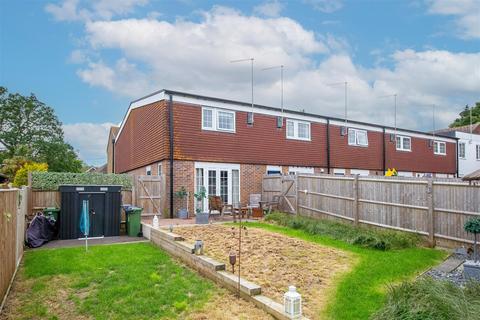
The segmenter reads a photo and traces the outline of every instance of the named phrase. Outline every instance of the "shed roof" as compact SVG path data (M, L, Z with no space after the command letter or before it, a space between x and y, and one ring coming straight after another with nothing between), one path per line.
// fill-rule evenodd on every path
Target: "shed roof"
M462 179L462 180L467 181L471 181L480 180L480 169L477 170L469 174L465 175Z

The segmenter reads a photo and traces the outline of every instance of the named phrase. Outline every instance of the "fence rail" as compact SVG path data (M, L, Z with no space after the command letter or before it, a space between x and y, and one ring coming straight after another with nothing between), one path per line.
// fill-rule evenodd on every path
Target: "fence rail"
M294 180L296 195L292 200L296 205L296 214L318 218L338 218L351 221L357 224L364 224L391 229L411 232L426 236L433 245L437 242L442 241L442 245L451 245L448 240L466 243L473 243L473 236L465 232L463 228L465 222L472 216L480 216L480 187L469 185L460 181L448 181L423 178L407 179L396 177L339 177L332 175L297 175ZM265 176L263 183L263 196L267 201L283 192L283 176Z

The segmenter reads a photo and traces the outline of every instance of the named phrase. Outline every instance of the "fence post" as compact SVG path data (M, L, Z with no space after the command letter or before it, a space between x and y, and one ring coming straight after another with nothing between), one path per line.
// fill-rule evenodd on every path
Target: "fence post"
M295 187L296 197L295 195L296 204L295 211L296 215L299 215L299 192L298 175L295 175L294 185Z
M429 243L431 247L435 247L435 232L434 228L435 224L434 219L434 206L433 185L433 179L429 178L428 180L427 189L427 196L428 218L427 226L428 224Z
M136 186L137 188L136 179L136 175L132 175L132 206L136 206Z
M359 194L358 190L359 184L359 175L354 175L353 186L353 194L354 200L353 205L354 223L357 227L359 223L359 203L358 198L359 198L358 194Z

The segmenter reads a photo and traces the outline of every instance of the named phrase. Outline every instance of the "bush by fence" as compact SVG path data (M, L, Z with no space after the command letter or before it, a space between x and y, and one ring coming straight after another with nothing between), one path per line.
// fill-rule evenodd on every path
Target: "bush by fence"
M123 190L132 190L132 180L131 176L124 174L113 174L91 173L71 173L49 172L32 172L31 179L31 188L37 190L58 190L59 185L70 184L95 185L121 185Z

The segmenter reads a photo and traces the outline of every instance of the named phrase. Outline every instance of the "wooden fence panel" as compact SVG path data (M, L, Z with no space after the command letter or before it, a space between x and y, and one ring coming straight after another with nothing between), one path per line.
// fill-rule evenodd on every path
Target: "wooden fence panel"
M8 289L11 280L16 270L16 261L17 221L18 189L13 189L11 190L0 190L0 271L0 296L3 300Z
M298 175L296 180L297 196L297 212L301 215L319 218L341 219L386 228L407 231L429 236L429 240L434 246L436 239L442 239L458 241L471 244L474 237L463 230L464 223L472 216L480 216L480 186L471 186L461 181L450 179L412 178L394 177L342 177L330 175ZM263 197L270 200L273 195L280 194L282 177L265 176L263 183Z

